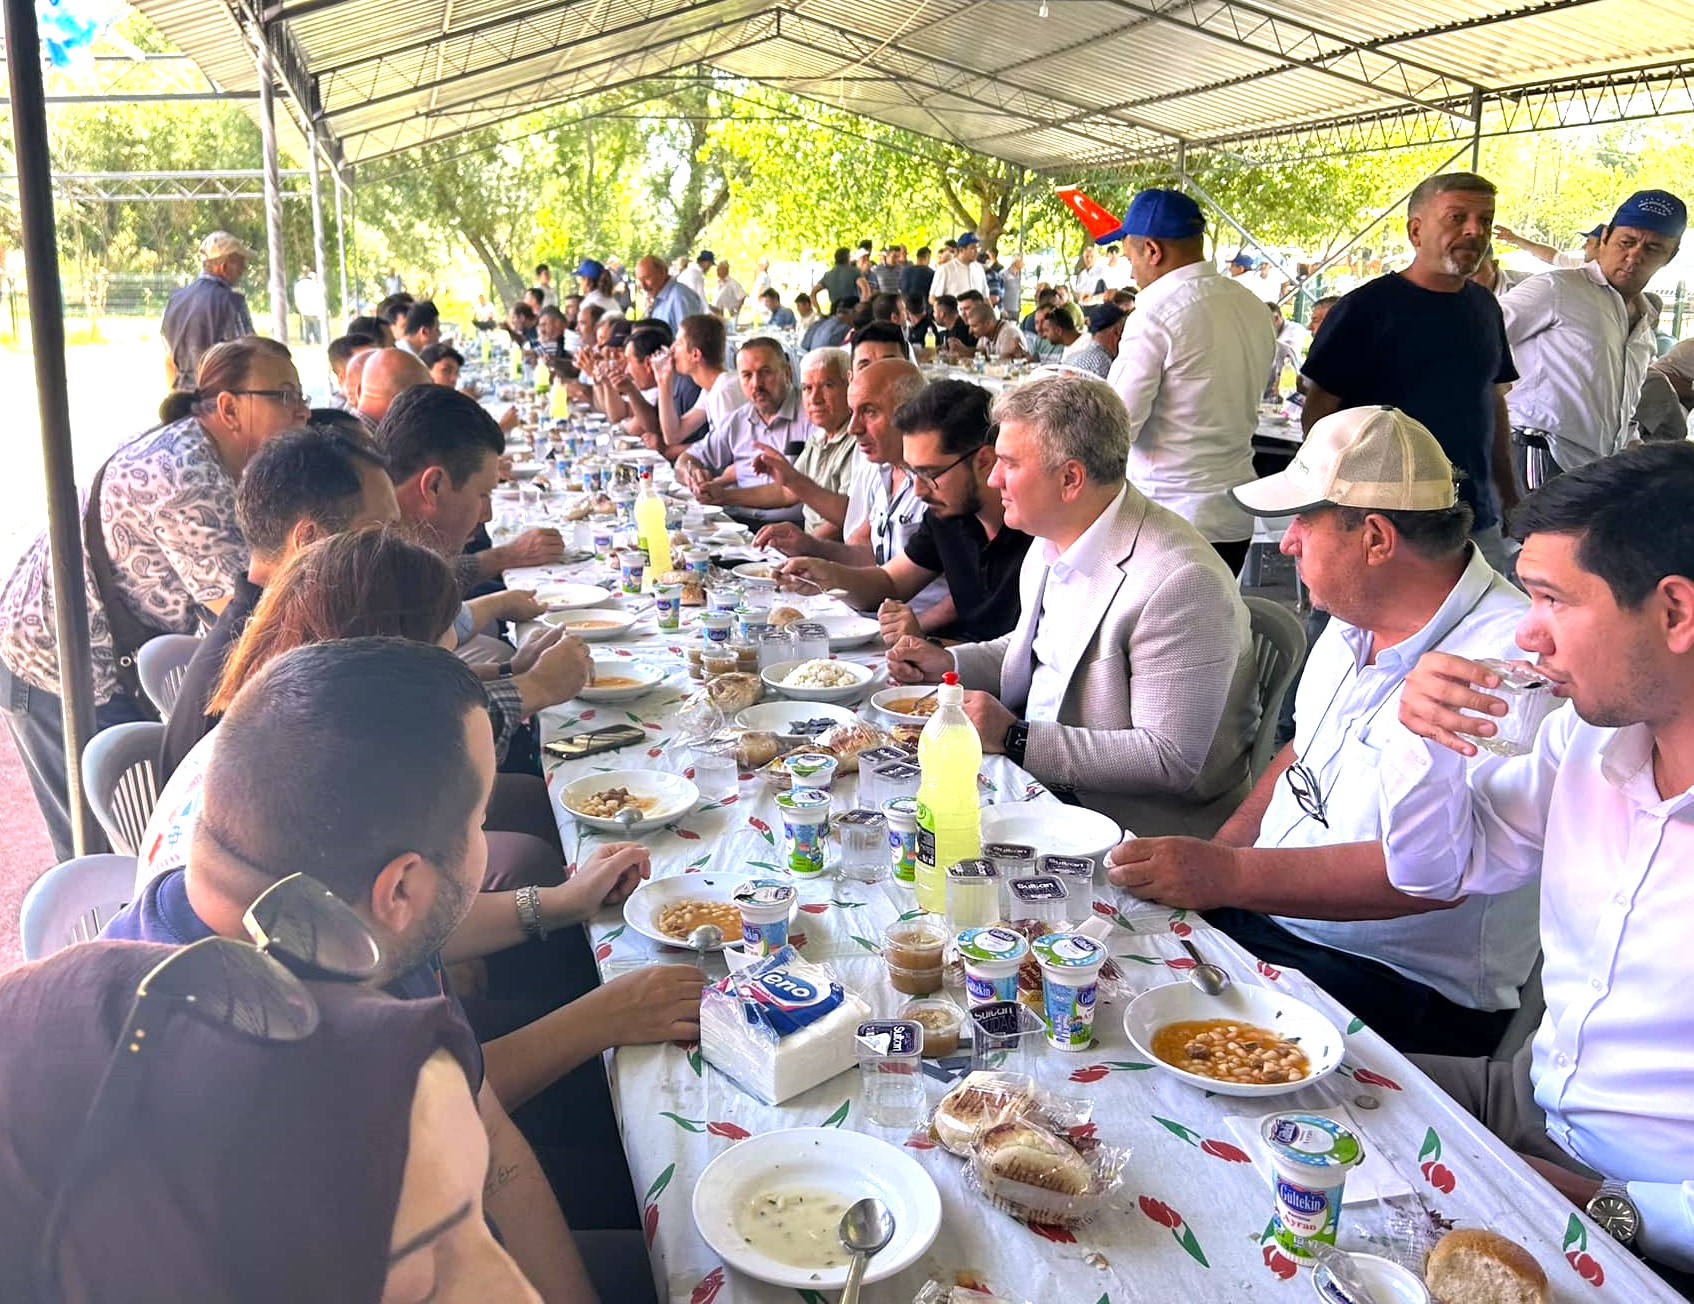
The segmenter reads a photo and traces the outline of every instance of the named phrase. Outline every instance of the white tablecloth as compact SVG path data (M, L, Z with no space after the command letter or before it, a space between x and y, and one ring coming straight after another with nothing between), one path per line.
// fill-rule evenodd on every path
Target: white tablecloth
M725 1268L695 1231L689 1204L700 1174L713 1158L745 1136L799 1126L840 1126L879 1135L906 1150L934 1177L942 1196L944 1226L919 1264L863 1292L867 1304L905 1304L926 1279L981 1282L1008 1299L1048 1302L1310 1300L1312 1285L1270 1239L1271 1192L1232 1138L1230 1119L1284 1107L1348 1107L1368 1149L1382 1154L1415 1195L1346 1209L1340 1243L1353 1249L1390 1250L1395 1215L1402 1209L1496 1230L1526 1245L1546 1269L1559 1302L1675 1300L1676 1296L1441 1093L1402 1057L1301 974L1264 965L1192 914L1147 905L1099 884L1095 910L1114 922L1108 947L1137 989L1182 978L1181 936L1190 936L1240 983L1273 984L1324 1011L1348 1033L1344 1064L1332 1078L1271 1102L1207 1095L1160 1072L1135 1054L1122 1028L1123 1004L1103 1003L1096 1019L1097 1046L1081 1056L1045 1049L1036 1056L1036 1076L1053 1091L1090 1098L1100 1140L1132 1149L1121 1208L1076 1233L1032 1229L990 1208L962 1185L962 1163L917 1134L873 1127L861 1115L856 1071L841 1075L777 1107L764 1106L702 1061L697 1048L669 1045L622 1048L609 1057L609 1075L662 1300L673 1302L824 1300L823 1294L769 1287ZM891 882L872 886L830 880L801 882L796 942L808 960L827 963L882 1016L904 1000L888 987L875 941L884 925L915 904L911 892ZM780 860L781 823L768 790L749 779L728 803L708 803L689 817L649 837L655 877L688 873L761 874ZM660 639L649 618L623 652L674 666L664 686L626 708L569 705L543 713L546 736L599 722L638 721L652 734L647 745L548 768L552 789L596 767L675 769L668 715L689 688L673 635ZM605 978L654 962L691 960L627 929L618 911L594 919L589 933ZM996 801L1052 798L1002 757L985 765ZM514 587L566 572L526 571L507 576ZM565 846L574 856L579 830L560 809ZM934 1078L926 1083L932 1104L947 1088ZM707 972L721 976L724 963L713 956Z

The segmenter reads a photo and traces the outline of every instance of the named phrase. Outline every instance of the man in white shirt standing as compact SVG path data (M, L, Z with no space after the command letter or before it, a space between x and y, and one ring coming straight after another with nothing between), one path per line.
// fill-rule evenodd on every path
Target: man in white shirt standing
M1454 907L1410 901L1385 883L1376 772L1383 749L1400 734L1396 709L1405 676L1422 653L1435 648L1480 658L1518 657L1514 631L1529 604L1469 541L1472 510L1457 497L1452 467L1435 436L1408 415L1393 408L1353 408L1334 413L1314 426L1296 464L1234 492L1257 516L1292 516L1281 549L1294 558L1313 604L1333 617L1309 653L1298 689L1295 733L1213 840L1144 838L1127 842L1108 855L1108 878L1143 898L1201 911L1263 960L1301 970L1403 1052L1488 1055L1499 1042L1536 958L1536 888L1530 884L1499 896L1473 895Z
M726 260L716 265L716 280L710 310L730 323L738 322L740 311L747 298L747 293L740 284L731 274L731 264Z
M1616 452L1628 442L1647 367L1656 356L1655 318L1642 293L1652 276L1677 254L1687 222L1686 204L1676 196L1660 189L1632 193L1603 229L1595 259L1576 269L1555 269L1524 281L1499 301L1519 379L1505 397L1512 424L1513 453L1522 488L1537 487L1551 477Z
M1671 441L1638 445L1558 477L1524 501L1513 521L1524 542L1516 570L1532 601L1517 638L1567 705L1543 721L1530 752L1472 769L1465 763L1507 708L1487 667L1448 653L1427 653L1405 681L1399 718L1414 734L1386 755L1380 772L1387 878L1400 891L1431 900L1507 890L1539 877L1546 1012L1531 1046L1510 1063L1440 1058L1419 1065L1576 1204L1684 1291L1694 1285L1694 982L1694 901L1688 869L1694 858L1694 542L1686 506L1694 497L1694 447Z
M1136 194L1119 230L1099 239L1123 239L1141 291L1124 329L1108 381L1129 409L1131 432L1128 478L1143 494L1191 522L1234 570L1239 570L1252 535L1253 519L1229 498L1229 489L1254 478L1251 440L1257 424L1258 404L1276 345L1265 308L1246 287L1220 275L1204 254L1204 218L1196 201L1180 191L1154 189Z
M702 250L698 255L696 261L684 267L676 276L679 283L691 290L704 302L710 302L712 297L708 292L706 284L706 275L716 262L715 257L711 250Z
M943 295L949 295L956 299L971 290L976 290L986 302L989 292L985 270L978 258L979 242L974 232L965 232L957 241L958 250L955 257L936 266L929 290L931 302Z

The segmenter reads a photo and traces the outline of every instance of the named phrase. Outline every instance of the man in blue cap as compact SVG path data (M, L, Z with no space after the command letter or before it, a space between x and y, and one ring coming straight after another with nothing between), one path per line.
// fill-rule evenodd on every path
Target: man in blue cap
M1500 301L1519 380L1506 397L1512 425L1514 459L1525 489L1537 488L1555 475L1614 453L1632 439L1632 421L1648 366L1656 356L1656 309L1643 293L1651 278L1675 256L1688 221L1685 203L1664 190L1643 190L1630 195L1602 229L1595 259L1580 268L1555 269L1521 282Z
M929 291L931 301L948 294L956 299L973 289L987 302L989 295L989 288L984 267L978 259L979 242L975 232L967 231L958 238L955 257L935 268Z
M1221 275L1204 253L1205 220L1196 201L1178 190L1152 189L1136 194L1119 229L1096 238L1097 245L1122 241L1141 292L1126 323L1107 380L1129 408L1131 434L1127 477L1140 493L1190 521L1234 571L1241 567L1251 536L1254 520L1229 497L1229 490L1254 478L1251 441L1257 422L1259 396L1274 352L1273 332L1264 307L1247 288Z
M1552 245L1527 239L1505 225L1496 225L1493 231L1496 239L1532 254L1543 262L1558 268L1578 268L1596 257L1605 224L1601 223L1581 233L1584 242L1582 250L1576 253L1559 250Z
M606 270L602 263L592 258L584 257L574 272L581 288L579 308L586 306L597 306L604 312L620 310L617 301L599 286Z

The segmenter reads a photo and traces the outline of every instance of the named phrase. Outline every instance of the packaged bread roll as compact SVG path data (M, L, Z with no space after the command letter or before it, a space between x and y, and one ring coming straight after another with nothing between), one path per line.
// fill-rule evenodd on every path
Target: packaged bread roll
M763 693L763 683L757 675L742 673L729 673L716 676L707 682L705 689L714 705L727 716L758 703Z
M1548 1280L1537 1260L1521 1245L1499 1234L1482 1229L1462 1228L1447 1232L1430 1253L1425 1268L1425 1281L1438 1304L1551 1304L1552 1296Z
M1034 1108L1035 1098L1031 1081L1024 1076L977 1070L967 1076L938 1103L932 1118L932 1130L939 1142L952 1153L964 1155L979 1132L999 1122L1020 1117Z

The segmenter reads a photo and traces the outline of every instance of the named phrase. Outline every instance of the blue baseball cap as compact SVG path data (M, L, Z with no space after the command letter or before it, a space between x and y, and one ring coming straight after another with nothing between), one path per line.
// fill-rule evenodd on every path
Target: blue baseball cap
M959 236L956 243L959 247L963 247L977 245L979 242L978 238L973 231L968 231Z
M1586 231L1579 233L1584 239L1596 239L1600 238L1604 230L1604 224L1598 224Z
M1654 189L1635 192L1626 199L1613 216L1611 225L1652 231L1658 234L1680 238L1687 226L1687 207L1681 199L1667 191Z
M1230 259L1229 266L1250 269L1255 265L1255 260L1249 255L1244 252L1240 252Z
M584 257L578 265L574 274L578 277L585 277L596 281L605 270L603 264L596 260Z
M1204 233L1205 222L1201 209L1194 199L1180 191L1165 189L1148 189L1136 194L1124 216L1119 229L1095 238L1095 244L1106 244L1128 236L1161 239L1185 239Z

